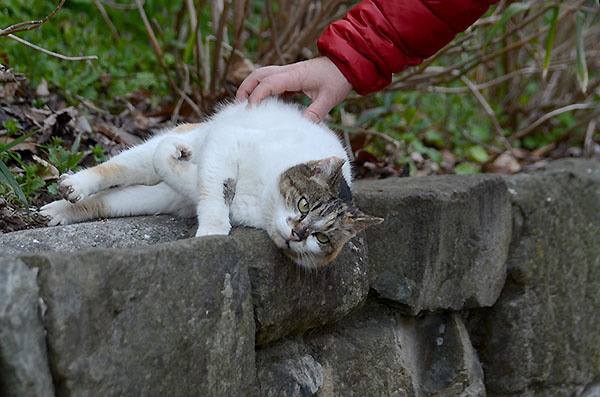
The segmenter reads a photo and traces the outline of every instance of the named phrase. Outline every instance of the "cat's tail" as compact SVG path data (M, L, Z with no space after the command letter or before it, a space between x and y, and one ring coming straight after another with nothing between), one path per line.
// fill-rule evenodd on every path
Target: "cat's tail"
M197 165L192 162L193 151L190 145L175 137L165 137L158 145L153 156L153 166L155 171L166 184L179 193L191 200L195 202L198 196L198 174Z

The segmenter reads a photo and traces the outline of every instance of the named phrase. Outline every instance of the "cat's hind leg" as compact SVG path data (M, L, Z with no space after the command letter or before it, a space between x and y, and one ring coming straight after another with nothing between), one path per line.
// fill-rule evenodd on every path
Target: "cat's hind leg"
M125 186L141 184L152 185L159 183L160 178L156 173L152 164L152 154L164 136L157 136L142 144L124 151L105 162L96 166L81 171L74 174L65 174L60 177L58 185L62 198L74 203L78 202L95 193L116 186Z
M127 216L163 214L169 213L189 218L195 214L195 204L174 190L163 182L153 186L139 185L134 185L121 188L116 188L105 190L74 203L64 200L55 201L46 205L41 208L41 215L48 217L50 226L59 225L64 225L92 219Z
M169 136L162 140L155 150L153 157L153 167L158 176L173 189L189 199L191 201L197 201L199 192L198 185L198 167L195 163L192 158L194 154L192 147L186 142L180 138Z

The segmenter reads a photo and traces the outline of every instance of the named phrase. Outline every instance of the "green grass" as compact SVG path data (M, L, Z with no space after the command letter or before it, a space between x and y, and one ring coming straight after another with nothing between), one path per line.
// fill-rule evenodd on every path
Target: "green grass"
M100 99L109 100L142 87L159 96L168 93L167 81L156 60L137 10L118 10L105 7L121 37L117 42L91 0L69 0L57 14L40 28L31 31L15 33L20 37L46 49L68 56L97 55L100 60L69 62L43 54L6 37L0 37L1 51L15 71L26 74L35 87L44 77L49 83L58 85L67 93L70 100L75 93L91 100ZM51 12L58 2L31 0L0 0L0 27L6 27L22 21L42 18ZM148 0L145 5L146 12L162 24L170 23L170 14L180 7L181 0L169 2ZM169 42L174 41L173 33L165 28L165 39ZM166 61L172 63L173 59L167 56Z

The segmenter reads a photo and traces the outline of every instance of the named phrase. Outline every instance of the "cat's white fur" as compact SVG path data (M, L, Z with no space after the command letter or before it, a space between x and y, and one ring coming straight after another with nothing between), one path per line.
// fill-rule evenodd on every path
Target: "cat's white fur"
M232 226L242 225L265 229L279 247L309 254L320 250L314 236L302 241L290 241L291 227L288 220L295 215L286 207L278 187L279 176L290 167L307 161L337 158L345 161L341 171L347 183L351 184L351 171L347 153L337 136L322 124L318 125L303 118L299 107L268 98L258 106L247 109L246 102L226 106L208 121L191 128L177 128L157 136L138 146L123 152L101 165L61 178L59 186L67 200L56 201L43 207L42 214L50 218L50 225L67 224L101 216L109 217L165 213L198 217L199 226L196 235L228 234ZM224 182L235 180L235 194L229 206L224 199Z

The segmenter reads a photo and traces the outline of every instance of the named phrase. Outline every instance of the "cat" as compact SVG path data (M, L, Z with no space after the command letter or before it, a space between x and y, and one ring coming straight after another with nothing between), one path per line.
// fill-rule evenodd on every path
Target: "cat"
M347 152L336 135L323 124L315 124L302 117L301 107L272 98L248 109L246 102L226 105L205 122L197 124L183 124L123 152L103 163L76 173L62 175L59 180L59 191L63 199L42 206L41 214L49 218L49 225L67 224L97 218L167 213L187 217L198 216L197 236L228 235L232 226L247 226L266 230L272 241L299 265L310 268L321 267L334 259L348 240L365 227L381 223L383 219L364 214L353 205L351 191L351 168Z

